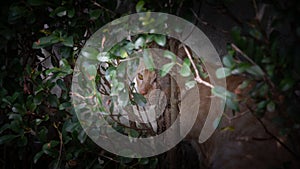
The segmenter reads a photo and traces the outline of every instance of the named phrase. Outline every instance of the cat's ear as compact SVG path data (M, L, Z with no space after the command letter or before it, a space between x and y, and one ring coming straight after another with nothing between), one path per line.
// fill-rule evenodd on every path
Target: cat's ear
M151 79L150 83L155 89L157 86L157 74L155 73L153 73L153 75Z

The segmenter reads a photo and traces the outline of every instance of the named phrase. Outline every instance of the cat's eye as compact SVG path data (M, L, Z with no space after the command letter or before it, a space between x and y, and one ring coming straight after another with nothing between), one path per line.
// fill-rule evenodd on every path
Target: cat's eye
M143 80L143 75L140 73L138 73L138 78L139 80Z

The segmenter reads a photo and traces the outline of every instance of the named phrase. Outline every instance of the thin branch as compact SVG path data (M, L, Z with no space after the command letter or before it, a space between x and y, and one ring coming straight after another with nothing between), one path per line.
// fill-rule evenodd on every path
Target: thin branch
M232 43L231 42L231 46L235 51L239 53L252 64L258 66L252 59L247 56L247 54L246 54L234 44Z
M232 19L234 21L241 26L243 26L243 23L240 18L239 18L232 13L227 6L223 4L222 6L223 10L224 8L225 10L226 15Z
M209 24L209 23L204 21L200 18L199 17L193 9L191 9L192 12L197 21L201 23L206 26L210 26L211 27L217 31L220 31L224 33L224 34L228 34L229 32L225 30L221 29L219 29L215 26L211 24Z
M267 74L264 69L263 69L258 65L249 57L248 58L247 54L245 54L242 50L238 48L235 44L231 43L231 47L237 52L239 53L247 60L252 64L260 68L262 71L264 75L263 76L264 78L268 83L271 87L273 90L275 87L275 86L273 82L271 81L267 75Z
M195 81L201 84L203 84L208 87L213 88L215 87L211 84L201 79L200 74L199 76L199 72L194 62L190 53L184 44L183 47L188 57L191 62L196 75L196 77L194 79Z
M257 5L256 0L252 0L254 11L256 15L256 19L258 16L258 9Z
M63 145L63 141L62 134L59 130L57 125L56 124L55 122L53 125L56 129L58 133L60 141L60 147L59 154L56 166L55 168L57 169L59 166L61 159Z
M225 113L223 113L223 116L228 120L231 122L231 121L241 117L247 114L248 112L249 114L249 110L245 110L247 111L242 112L237 115L232 116L234 117L230 117Z
M186 0L182 0L179 5L176 12L176 16L179 16L180 13L183 5L183 2Z
M95 1L93 1L93 3L94 5L103 9L109 13L113 14L114 17L116 14L116 13L109 9L104 7L97 2Z
M264 129L266 133L270 136L275 140L284 148L292 155L297 159L299 159L299 156L293 151L283 142L278 138L271 132L268 129L261 119L254 115L254 111L251 109L249 105L247 105L247 107L250 111L253 116L254 116Z

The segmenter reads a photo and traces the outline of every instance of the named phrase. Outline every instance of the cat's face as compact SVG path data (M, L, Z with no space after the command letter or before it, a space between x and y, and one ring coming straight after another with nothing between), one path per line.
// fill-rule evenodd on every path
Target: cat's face
M136 78L137 85L137 89L139 93L143 95L148 95L154 88L155 90L157 86L156 82L157 84L156 78L157 80L157 75L155 71L151 71L147 69L143 69L139 71Z

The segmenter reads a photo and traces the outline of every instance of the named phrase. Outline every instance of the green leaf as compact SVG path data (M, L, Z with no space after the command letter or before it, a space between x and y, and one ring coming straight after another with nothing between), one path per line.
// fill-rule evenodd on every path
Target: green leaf
M139 164L143 165L147 165L149 163L149 159L147 158L140 158L139 160Z
M50 147L48 148L53 148L57 146L58 144L59 146L59 141L55 140L51 140L48 145Z
M42 148L43 152L48 155L54 158L57 157L58 153L57 150L53 149L59 144L59 141L53 140L52 140L49 142L44 144Z
M92 20L94 20L98 19L101 14L101 10L99 9L95 9L97 10L92 10L89 12L90 16L91 21Z
M136 5L136 12L141 12L143 9L143 7L145 3L143 0L140 0Z
M127 164L133 161L133 158L125 157L120 157L120 159L119 160L122 165ZM125 149L125 151L126 151L126 150ZM130 153L130 152L129 151L129 153Z
M159 45L163 47L164 45L165 47L166 41L166 36L164 35L158 35L154 36L154 41Z
M185 83L185 87L187 91L188 90L194 87L197 83L196 81L189 81Z
M129 129L129 136L134 137L132 138L137 138L139 136L139 132L137 132L137 131L133 129Z
M118 91L122 91L125 87L124 83L122 82L118 82L116 86L116 90Z
M286 91L290 89L294 86L295 81L290 77L287 77L282 80L281 81L279 85L281 90L284 91Z
M65 102L59 105L59 110L64 110L71 107L72 106L70 102Z
M84 130L82 129L78 135L77 137L81 144L83 144L85 141L87 137L87 136Z
M97 61L97 57L99 53L100 52L96 49L91 47L86 47L81 51L81 55L86 58L93 61Z
M37 162L44 153L45 152L41 151L39 152L35 155L33 159L35 164L36 162L37 164Z
M28 0L28 3L33 6L39 6L43 4L44 4L44 0Z
M225 56L224 56L222 60L224 65L225 65L225 66L230 68L234 66L235 64L233 57L231 55L227 55Z
M257 39L261 39L262 37L262 36L261 32L256 29L251 29L249 32L250 35Z
M89 65L86 69L87 72L89 76L91 76L95 77L97 73L97 69L96 66L92 65Z
M266 84L262 84L261 87L258 88L257 91L259 94L259 96L263 97L267 94L269 90L269 86L265 83Z
M184 77L186 77L190 76L191 72L190 67L190 60L187 58L185 58L182 66L180 71L180 75Z
M248 63L243 63L245 62L238 64L237 68L233 69L231 72L231 74L236 75L236 74L240 74L244 72L249 68L252 66Z
M231 32L231 37L233 38L234 42L238 42L240 38L241 28L239 27L234 27Z
M66 132L70 132L71 133L75 131L80 125L78 122L72 122L71 120L67 120L69 121L66 121L63 127L63 130L64 128Z
M221 67L222 68L218 68L216 72L216 77L219 79L224 78L230 75L231 75L231 70L229 68Z
M264 110L265 109L268 102L265 100L262 101L257 104L257 109L260 110Z
M55 13L58 17L60 17L65 16L67 13L67 9L65 7L61 6L57 7L50 15L50 16L54 16Z
M69 10L67 10L67 14L69 18L73 18L75 14L75 9L73 8Z
M7 123L6 123L2 126L1 126L0 130L0 134L7 129L11 128L9 127L11 126Z
M224 127L220 130L223 131L234 131L236 129L232 126L227 126L225 127Z
M40 38L37 42L34 42L32 48L37 49L38 49L49 46L53 44L55 44L59 42L60 42L60 38L55 35L51 34L53 35L48 35L50 36Z
M275 73L274 68L275 70L275 65L266 65L265 69L268 75L272 77L273 75L274 77L274 71Z
M98 54L97 57L98 61L101 62L106 62L110 61L109 54L106 52L102 52Z
M23 121L22 120L22 116L19 114L10 114L8 118L11 120Z
M240 111L238 102L236 101L232 98L227 98L226 101L226 105L231 109L239 112Z
M27 145L28 144L28 140L26 136L22 135L24 136L22 136L17 140L17 144L19 147L23 147Z
M62 79L58 79L56 82L56 83L62 90L67 91L68 91L68 90L63 80Z
M22 6L11 6L9 9L8 17L8 21L11 23L15 23L16 21L17 20L25 16L27 11L26 12L26 8Z
M123 59L128 57L127 51L123 48L121 48L119 52L120 52L121 59L122 57Z
M74 43L73 40L73 36L70 36L68 37L62 41L62 44L68 47L73 47Z
M264 73L260 67L256 65L251 66L250 68L246 69L246 73L247 72L255 76L260 78L264 76Z
M145 45L145 38L144 37L140 37L135 41L135 45L134 43L135 47L135 49L139 49L140 47L144 47Z
M28 24L32 24L36 21L36 17L33 13L29 13L26 17L26 21Z
M138 93L133 93L133 97L135 98L133 98L135 103L140 106L145 106L147 102L146 98L142 95Z
M19 136L17 135L3 135L5 136L1 136L0 139L0 145L10 142L17 137Z
M145 68L151 70L149 71L153 71L155 67L153 59L151 55L148 50L144 50L143 55L143 59L145 66Z
M54 107L58 107L58 99L56 95L55 94L51 94L47 97L48 103L49 101L50 106Z
M275 110L275 103L272 101L271 101L267 104L267 108L268 112L274 112Z
M45 126L42 126L40 130L39 132L38 130L38 135L37 135L39 140L44 141L42 142L46 142L48 137L47 138L48 130Z
M170 62L172 63L168 63L164 65L163 65L160 71L160 76L165 77L163 76L167 75L172 68L175 64L174 62Z
M70 57L73 53L73 49L71 47L63 46L59 49L59 51L62 57L66 59Z
M157 168L158 160L158 158L154 157L155 158L151 158L149 164L150 164L149 169L153 169Z
M234 98L235 95L229 91L227 90L223 87L219 86L215 86L215 87L211 89L213 95L214 94L216 96L217 96L223 99L224 100L228 99L227 98L227 97L232 98Z
M128 52L133 52L131 51L135 48L135 44L131 43L133 42L128 42L124 47L127 51Z
M26 109L25 106L18 103L14 104L14 106L12 107L12 111L16 113L25 114L26 113Z
M124 62L122 62L118 65L117 70L117 75L120 79L124 78L126 74L127 64Z
M164 50L163 56L171 60L173 61L171 62L175 62L176 60L176 56L173 52L166 50L165 52Z
M227 106L233 110L238 111L239 111L239 107L238 102L235 101L236 97L237 96L233 93L225 89L224 87L220 86L215 86L211 91L213 95L214 95L224 100L226 100L226 102L225 102Z
M118 101L119 105L123 106L124 108L127 104L128 106L129 99L129 95L128 90L124 89L123 90L121 90L118 94ZM119 84L123 84L124 85L123 83L119 83ZM122 87L124 88L124 86Z

